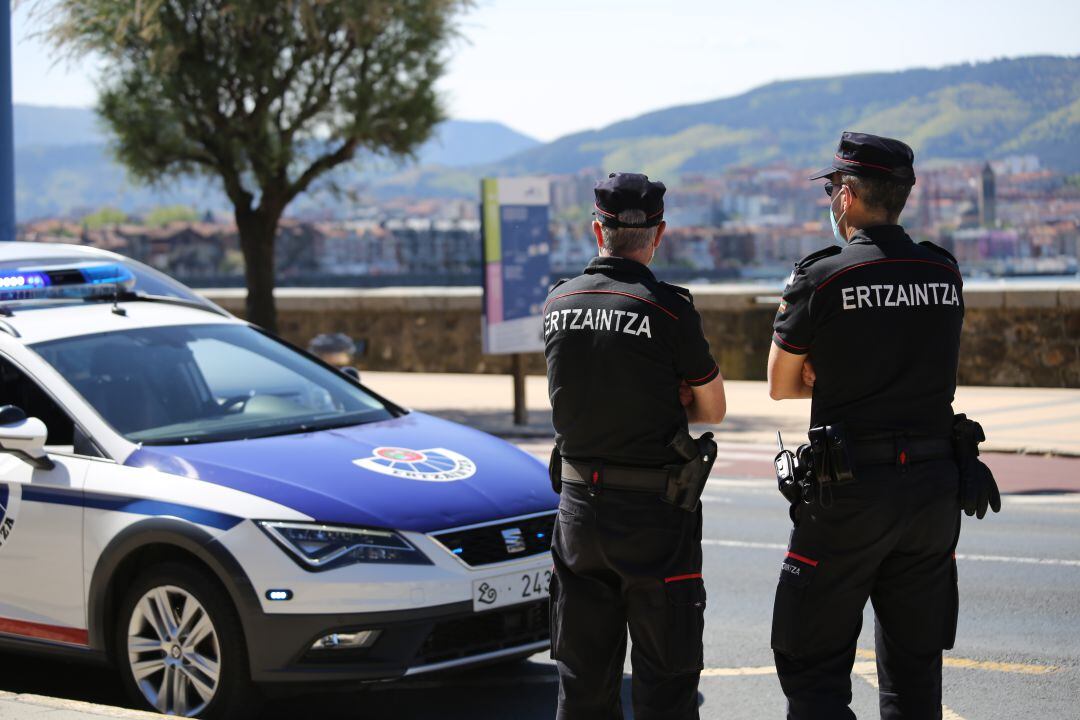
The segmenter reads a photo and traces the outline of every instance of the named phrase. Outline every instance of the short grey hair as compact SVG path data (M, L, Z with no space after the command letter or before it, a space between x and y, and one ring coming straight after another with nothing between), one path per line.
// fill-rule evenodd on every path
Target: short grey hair
M610 227L603 224L601 228L604 249L614 255L621 255L636 252L650 247L655 240L658 230L658 226L644 227ZM622 210L616 217L619 222L634 224L639 224L646 221L646 213L639 209Z
M890 221L897 221L906 204L912 185L881 178L842 174L841 179L842 184L852 187L856 195L869 207L883 210Z

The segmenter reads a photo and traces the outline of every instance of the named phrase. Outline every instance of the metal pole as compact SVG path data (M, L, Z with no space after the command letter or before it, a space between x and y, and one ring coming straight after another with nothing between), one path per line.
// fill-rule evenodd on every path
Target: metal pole
M526 404L524 359L524 355L520 353L514 353L512 356L512 367L514 391L514 425L524 426L528 424L528 418Z
M12 85L11 2L3 0L0 12L0 241L11 241L16 239L15 194Z

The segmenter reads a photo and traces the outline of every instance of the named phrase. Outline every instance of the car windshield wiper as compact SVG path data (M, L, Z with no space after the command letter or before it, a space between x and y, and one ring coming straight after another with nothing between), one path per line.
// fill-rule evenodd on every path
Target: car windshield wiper
M188 445L256 439L320 431L366 424L390 418L381 418L363 419L367 414L384 412L392 418L392 414L384 410L374 409L363 413L330 421L305 423L277 428L265 428L258 430L202 435L181 435L164 438L156 438L144 440L129 437L129 439L145 446Z

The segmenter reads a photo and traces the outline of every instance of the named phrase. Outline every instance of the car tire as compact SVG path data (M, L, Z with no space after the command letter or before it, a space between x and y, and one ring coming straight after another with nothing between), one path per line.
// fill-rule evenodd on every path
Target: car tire
M249 676L247 652L239 618L226 593L204 572L186 564L170 562L159 564L141 573L128 588L118 608L114 640L114 657L128 695L138 707L159 713L215 720L219 718L244 718L254 716L259 708L258 694Z

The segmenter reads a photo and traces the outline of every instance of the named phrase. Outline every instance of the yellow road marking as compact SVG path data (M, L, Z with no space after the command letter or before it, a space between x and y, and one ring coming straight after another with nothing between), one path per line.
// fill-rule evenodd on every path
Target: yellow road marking
M753 666L729 668L705 668L701 673L701 677L729 677L752 676L772 675L776 673L775 665L767 665L765 666ZM860 671L874 671L876 666L874 662L856 662L853 667L853 673L857 673Z
M985 670L999 672L1035 675L1052 673L1058 671L1058 667L1049 665L1029 664L982 661L964 658L945 657L942 664L946 667ZM853 664L852 674L862 679L876 689L878 685L875 651L866 649L856 649L856 657L861 660ZM700 677L737 677L773 675L776 671L774 665L726 668L704 668ZM942 720L965 720L962 716L943 704L942 709Z
M861 678L874 688L879 689L876 668L876 662L865 661L853 663L853 674ZM946 706L942 704L942 720L966 720L957 713ZM857 655L865 657L868 654L873 657L874 652L857 650Z
M724 677L753 676L770 675L775 674L776 670L772 664L767 666L728 668L705 668L701 673L701 677Z
M1008 673L1036 675L1053 673L1059 670L1058 666L1032 664L1010 663L987 661L982 661L964 658L947 657L943 659L943 666L965 669L974 669ZM859 649L855 652L857 657L872 660L876 657L874 651L870 650Z

